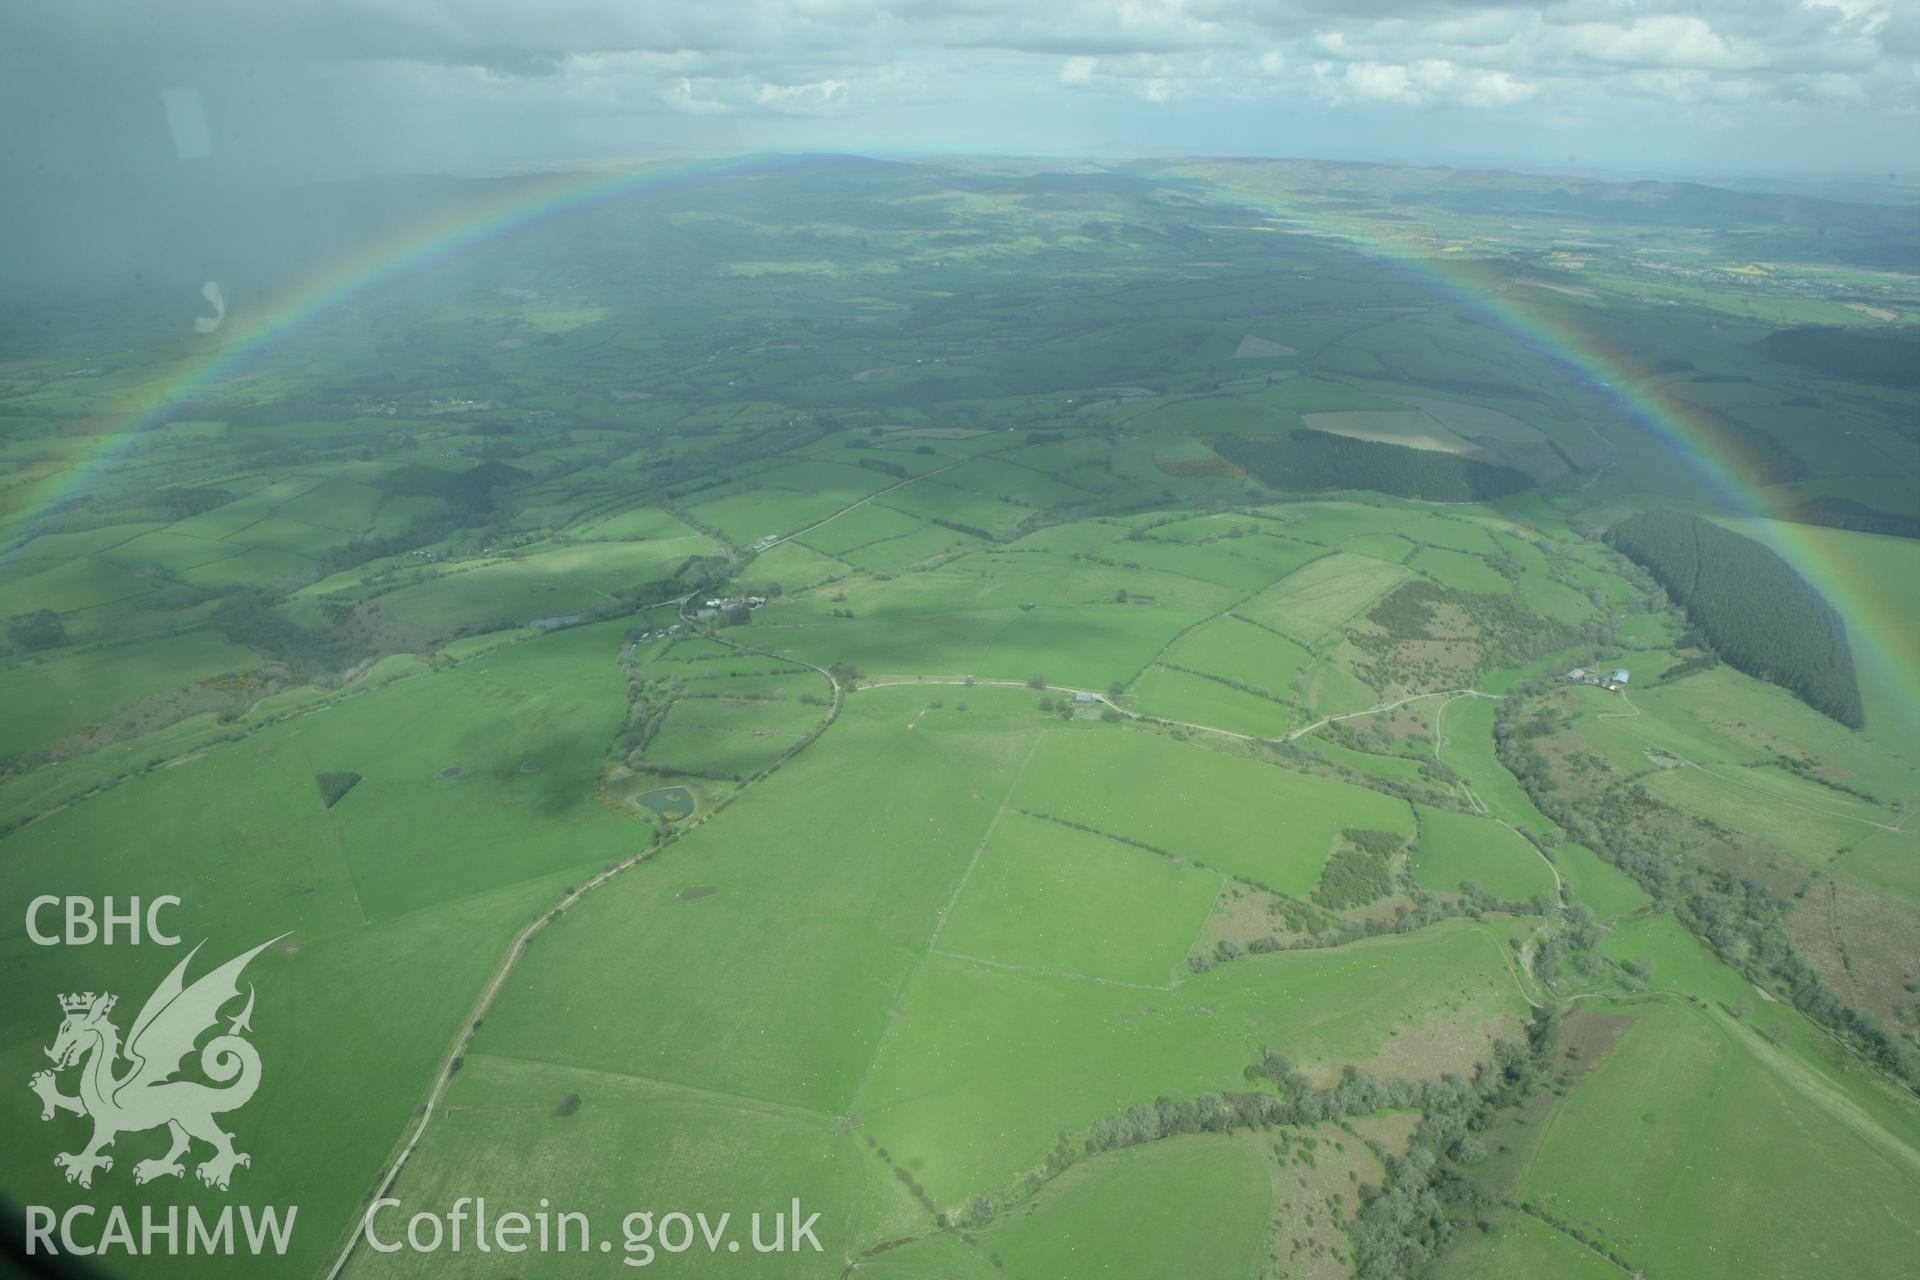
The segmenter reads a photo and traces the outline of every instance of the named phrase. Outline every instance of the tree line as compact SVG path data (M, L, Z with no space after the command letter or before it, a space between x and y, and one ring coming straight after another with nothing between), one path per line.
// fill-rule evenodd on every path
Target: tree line
M1190 1099L1159 1098L1093 1124L1076 1150L1064 1140L1029 1180L1029 1192L1082 1158L1186 1134L1252 1129L1305 1127L1388 1109L1413 1109L1423 1114L1403 1156L1382 1153L1386 1178L1380 1186L1360 1186L1361 1210L1350 1228L1355 1274L1368 1280L1405 1280L1445 1250L1461 1230L1496 1203L1463 1170L1488 1154L1484 1135L1501 1117L1527 1101L1542 1086L1559 1043L1560 1019L1555 1008L1536 1009L1526 1027L1526 1042L1496 1040L1492 1062L1480 1064L1469 1077L1450 1072L1434 1080L1379 1079L1347 1065L1336 1085L1314 1089L1286 1056L1268 1049L1245 1070L1246 1078L1274 1090L1206 1093Z
M1635 781L1623 780L1592 795L1573 800L1556 788L1550 763L1534 741L1539 717L1523 719L1525 703L1551 686L1540 682L1520 685L1501 705L1495 731L1496 754L1546 817L1623 872L1654 898L1657 910L1670 911L1724 961L1752 981L1782 994L1791 1005L1856 1049L1872 1063L1920 1093L1920 1049L1842 1000L1792 945L1783 925L1787 907L1759 883L1735 873L1691 862L1673 851L1671 829L1664 819L1649 826L1641 821L1649 815L1677 817Z
M1786 688L1814 708L1848 726L1862 727L1864 712L1844 623L1828 602L1786 562L1764 545L1699 517L1656 508L1625 519L1607 531L1604 541L1646 569L1686 611L1690 619L1725 661L1742 672Z

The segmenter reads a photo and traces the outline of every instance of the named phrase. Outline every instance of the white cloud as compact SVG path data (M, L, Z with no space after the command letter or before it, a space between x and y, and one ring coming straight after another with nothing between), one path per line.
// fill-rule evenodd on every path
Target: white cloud
M755 101L763 107L799 114L815 114L840 109L847 104L847 84L837 79L824 79L804 84L791 85L761 84Z
M0 109L11 119L42 119L47 95L108 98L126 84L206 84L210 112L222 103L221 82L258 98L262 84L311 98L286 107L288 117L348 116L370 101L423 112L422 134L477 107L529 121L587 120L610 135L655 117L664 137L690 137L693 117L713 117L713 138L789 137L836 122L844 137L903 136L922 121L947 121L954 136L973 137L976 121L1010 120L1021 138L1125 136L1136 118L1225 120L1267 109L1389 120L1393 113L1443 109L1486 118L1486 136L1546 121L1644 120L1656 104L1702 104L1809 119L1838 112L1871 118L1898 153L1899 122L1920 111L1920 0L1143 0L541 0L63 0L58 4L0 5ZM1658 123L1677 132L1695 127L1678 111ZM1208 150L1210 136L1197 130L1181 149ZM245 121L267 138L264 116Z
M667 88L661 96L662 102L676 110L691 114L724 114L729 108L722 102L696 97L691 78L681 77Z
M1657 98L1671 102L1736 101L1811 104L1878 111L1920 109L1920 75L1912 52L1901 52L1898 14L1886 3L1822 3L1817 0L1702 0L1680 14L1647 0L1564 0L1557 4L1526 7L1485 3L1430 10L1415 4L1377 4L1319 18L1304 41L1314 51L1316 87L1332 101L1447 101L1496 108L1532 102L1547 94L1561 105L1603 110L1607 104ZM1434 61L1488 73L1482 79L1437 77L1420 67ZM1350 84L1342 64L1363 65ZM1382 67L1402 67L1404 78L1382 73Z
M1334 103L1392 103L1411 106L1442 104L1484 108L1514 106L1538 95L1541 86L1520 79L1504 71L1462 67L1444 59L1420 59L1406 64L1363 61L1340 63L1322 60L1313 65L1317 93Z
M1217 74L1215 56L1209 51L1155 54L1141 53L1096 56L1076 55L1063 59L1056 77L1058 84L1073 89L1102 89L1123 92L1150 103L1160 104L1209 92L1229 96L1238 90Z
M1557 50L1569 59L1628 66L1742 70L1765 66L1769 58L1752 40L1730 40L1698 16L1660 15L1638 18L1626 24L1582 23L1554 29Z

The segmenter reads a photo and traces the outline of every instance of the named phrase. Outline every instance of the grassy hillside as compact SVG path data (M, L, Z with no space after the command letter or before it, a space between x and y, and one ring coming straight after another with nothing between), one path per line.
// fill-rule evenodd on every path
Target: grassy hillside
M941 1276L1899 1275L1912 1252L1920 1130L1920 881L1912 851L1920 746L1911 718L1912 408L1862 310L1914 308L1911 279L1870 274L1865 215L1722 234L1674 189L1259 160L1073 167L901 164L809 157L644 185L432 264L251 354L191 342L156 300L16 316L0 364L0 895L16 923L0 930L0 1065L22 1083L46 1066L65 991L116 993L122 1030L185 950L37 946L22 927L35 897L170 896L194 973L274 937L247 972L261 1092L226 1122L255 1161L233 1172L234 1203L301 1205L288 1274L329 1275L372 1196L577 1209L625 1261L630 1212L817 1210L822 1252L663 1255L686 1274ZM84 1120L0 1090L0 1194L25 1204L211 1204L197 1178L132 1182L162 1137L128 1132L87 1188L52 1163L86 1140ZM1720 510L1634 404L1703 424L1767 493ZM127 1259L133 1277L257 1275L252 1257ZM447 1259L358 1247L343 1274L437 1275ZM606 1272L598 1245L542 1259L541 1272ZM473 1252L461 1269L516 1277L525 1258ZM1529 345L1535 331L1564 333L1579 362ZM1743 518L1752 509L1820 515L1817 525ZM1625 691L1573 676L1624 667Z

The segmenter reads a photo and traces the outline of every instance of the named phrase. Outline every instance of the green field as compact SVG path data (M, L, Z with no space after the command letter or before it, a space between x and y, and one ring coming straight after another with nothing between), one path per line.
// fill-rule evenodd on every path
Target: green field
M883 1028L888 994L908 972L981 841L1022 755L1033 748L1032 734L979 735L930 715L909 732L908 692L860 694L833 730L841 751L803 754L725 811L726 823L709 823L688 834L642 876L624 878L568 915L529 955L476 1048L591 1070L630 1072L641 1062L648 1077L826 1111L843 1108ZM704 980L664 984L647 977L675 969L692 955L703 955ZM867 835L850 844L826 817L858 808ZM617 1000L631 1015L596 1034L599 1005ZM852 986L827 980L826 974L871 971L876 980ZM677 901L679 891L697 883L717 891L695 901ZM637 934L627 923L638 910L658 922ZM774 927L794 918L807 921L796 933ZM794 822L795 803L815 820ZM580 957L612 956L587 966Z
M907 1009L893 1026L853 1106L867 1131L925 1186L937 1205L959 1205L978 1193L1004 1194L1044 1161L1061 1131L1077 1132L1095 1121L1161 1095L1184 1097L1235 1084L1250 1056L1246 1046L1190 1001L1162 993L1000 968L935 955L916 973Z
M1553 897L1554 871L1526 839L1490 819L1421 806L1419 810L1419 835L1411 863L1416 882L1426 888L1453 892L1470 881L1497 898L1523 901L1542 894Z
M1405 569L1379 560L1342 554L1315 560L1236 609L1239 614L1303 644L1314 644L1369 606L1407 576Z
M305 1211L340 1223L356 1208L359 1187L389 1150L476 988L518 930L586 866L625 856L645 841L644 831L593 803L578 734L611 682L580 671L579 652L605 634L585 629L528 645L484 674L469 669L413 679L263 731L245 742L134 780L14 834L5 876L9 894L151 895L189 889L193 941L207 935L209 955L229 955L289 929L288 943L257 963L262 1003L254 1018L263 1059L302 1067L268 1077L255 1111L273 1120L241 1125L260 1172L249 1193L314 1206ZM58 956L20 940L8 944L23 981L135 991L159 981L154 959L133 970L106 949ZM29 1072L51 1024L38 1000L6 1005L6 1059ZM332 810L324 808L315 773L350 768L364 777ZM317 1231L297 1239L300 1260L317 1269L331 1235ZM43 1199L71 1194L50 1163L33 1185ZM434 772L458 761L470 772L443 782ZM316 1150L332 1190L311 1183ZM37 1124L37 1105L14 1116L15 1126ZM538 775L518 774L526 758L546 764ZM190 827L197 835L190 846L173 835ZM177 1274L198 1274L196 1259Z
M1640 1267L1697 1276L1797 1276L1815 1256L1821 1268L1852 1275L1893 1275L1903 1267L1917 1225L1913 1213L1920 1180L1909 1146L1839 1099L1805 1092L1802 1080L1759 1037L1683 1006L1659 1005L1635 1009L1633 1025L1578 1093L1560 1106L1551 1133L1523 1179L1521 1193L1580 1223ZM1623 1151L1620 1163L1595 1168L1590 1153L1600 1148Z
M438 635L465 624L501 619L521 626L540 618L565 616L587 611L606 602L614 592L634 589L669 576L681 560L713 549L711 541L694 533L645 543L596 543L550 549L521 559L488 562L472 569L438 576L417 586L406 586L380 597L381 614L387 623L415 634Z
M938 937L940 951L1006 965L1093 976L1163 986L1185 962L1188 949L1221 888L1222 878L1106 840L1018 814L1008 814L995 827Z
M1546 1274L1571 1280L1613 1280L1622 1273L1614 1263L1553 1226L1520 1212L1509 1210L1491 1221L1491 1229L1484 1237L1470 1238L1447 1255L1434 1274L1447 1280L1529 1280Z
M793 674L755 677L702 676L690 672L689 695L676 699L644 749L645 761L653 767L700 776L746 777L771 764L823 720L823 707L800 701L801 696L822 697L825 683L812 673L795 670ZM701 670L727 670L722 664L701 665Z
M682 49L655 107L793 136L755 158L542 173L539 146L481 178L450 148L442 176L302 181L298 244L241 189L255 140L214 92L215 186L102 208L124 222L196 195L208 226L51 256L72 279L19 292L0 341L0 904L3 1201L48 1206L300 1205L289 1256L98 1257L109 1273L153 1277L324 1276L387 1176L407 1211L483 1196L494 1214L550 1205L591 1215L597 1239L549 1256L353 1251L340 1276L612 1274L642 1268L623 1218L671 1212L819 1212L820 1253L656 1252L648 1270L910 1280L1903 1276L1920 1243L1920 665L1915 665L1917 208L1904 174L1746 183L1613 182L1589 155L1551 174L1263 159L868 159L805 144L872 108L873 84L821 62L801 83ZM88 1129L20 1087L49 1067L67 992L111 992L120 1034L192 945L196 974L272 938L212 1022L258 1046L259 1094L219 1120L252 1156L225 1191L133 1174L166 1138L129 1130L85 1188L54 1164ZM1724 618L1686 594L1685 560L1623 554L1658 509L1714 521L1777 549L1821 600L1792 613L1739 579ZM1129 18L1110 58L1044 39L1080 97L1174 121L1203 83L1185 24L1148 58ZM487 20L421 37L436 85L541 94L628 56L570 51L562 13L551 59L487 43ZM43 898L172 897L181 945L43 946L22 925ZM1865 718L1769 681L1842 672L1843 627ZM1394 95L1326 31L1326 97ZM812 16L783 35L797 57L864 45ZM1853 73L1810 35L1808 94L1835 96ZM193 332L194 288L219 273L233 320ZM1893 27L1871 14L1826 23L1889 59ZM603 133L632 105L610 89L568 100ZM1491 83L1415 72L1431 111ZM22 193L28 212L79 189L58 164ZM106 117L44 102L62 130ZM1624 691L1567 679L1625 667ZM1346 104L1356 129L1393 103Z
M1014 1273L1031 1275L1176 1274L1223 1276L1253 1275L1263 1251L1272 1198L1265 1165L1246 1143L1217 1139L1193 1139L1113 1154L1091 1162L1054 1184L1026 1212L980 1235L974 1253L998 1260ZM1180 1213L1173 1207L1192 1196L1209 1208L1205 1217Z
M1623 873L1605 863L1589 849L1572 842L1565 842L1553 847L1552 856L1571 898L1586 903L1604 921L1636 910L1651 902L1650 896Z
M1324 1082L1337 1076L1337 1064L1364 1063L1385 1073L1423 1076L1448 1068L1444 1063L1476 1057L1507 1029L1526 1005L1496 934L1486 928L1455 923L1412 935L1378 939L1348 947L1257 956L1216 967L1188 987L1190 997L1213 1005L1253 1043L1278 1047Z
M1023 808L1143 842L1200 865L1302 897L1311 891L1339 830L1349 825L1412 834L1412 815L1402 801L1346 784L1307 777L1253 760L1114 725L1089 725L1043 738L1021 776L1013 801Z
M44 562L25 566L36 571L29 574L11 575L0 585L0 616L9 616L47 609L61 614L74 613L146 595L154 589L152 582L98 559L74 559L47 566Z
M1235 1085L1254 1045L1276 1046L1323 1079L1336 1078L1342 1061L1434 1067L1437 1061L1484 1052L1521 1002L1498 942L1474 929L1451 929L1416 938L1391 940L1329 954L1312 952L1255 957L1220 966L1170 994L931 957L916 976L907 1013L892 1030L857 1102L874 1137L942 1203L1001 1188L1044 1159L1059 1130L1071 1131L1162 1094L1179 1097ZM1453 1049L1437 1054L1427 1039L1443 1020ZM1075 1062L1072 1073L1044 1067Z
M1191 672L1156 665L1145 672L1134 684L1131 699L1141 714L1262 738L1279 738L1302 718L1289 705Z
M1429 547L1421 550L1407 562L1411 567L1447 587L1476 594L1507 595L1512 589L1511 581L1491 567L1481 557L1461 552Z
M1206 623L1181 637L1168 651L1165 660L1209 675L1234 678L1282 698L1289 696L1292 684L1313 659L1305 649L1281 636L1236 617L1230 616Z
M1497 758L1494 749L1494 727L1500 703L1490 698L1463 697L1433 703L1442 741L1437 754L1468 785L1488 814L1536 836L1549 838L1557 833L1554 824L1539 811L1510 771Z
M70 656L58 655L0 666L0 698L10 710L0 725L0 753L10 754L88 729L135 701L200 681L250 670L262 664L259 655L206 632L194 632L117 649L102 649Z

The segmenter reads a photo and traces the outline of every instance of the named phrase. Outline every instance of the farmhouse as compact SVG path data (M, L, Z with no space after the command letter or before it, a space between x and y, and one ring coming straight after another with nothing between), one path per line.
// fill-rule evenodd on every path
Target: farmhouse
M1080 690L1074 693L1074 702L1078 704L1091 704L1095 702L1095 696L1089 691Z
M1566 673L1565 677L1567 681L1615 690L1623 689L1629 681L1630 673L1627 668L1615 668L1608 674L1603 675L1600 671L1575 668Z

